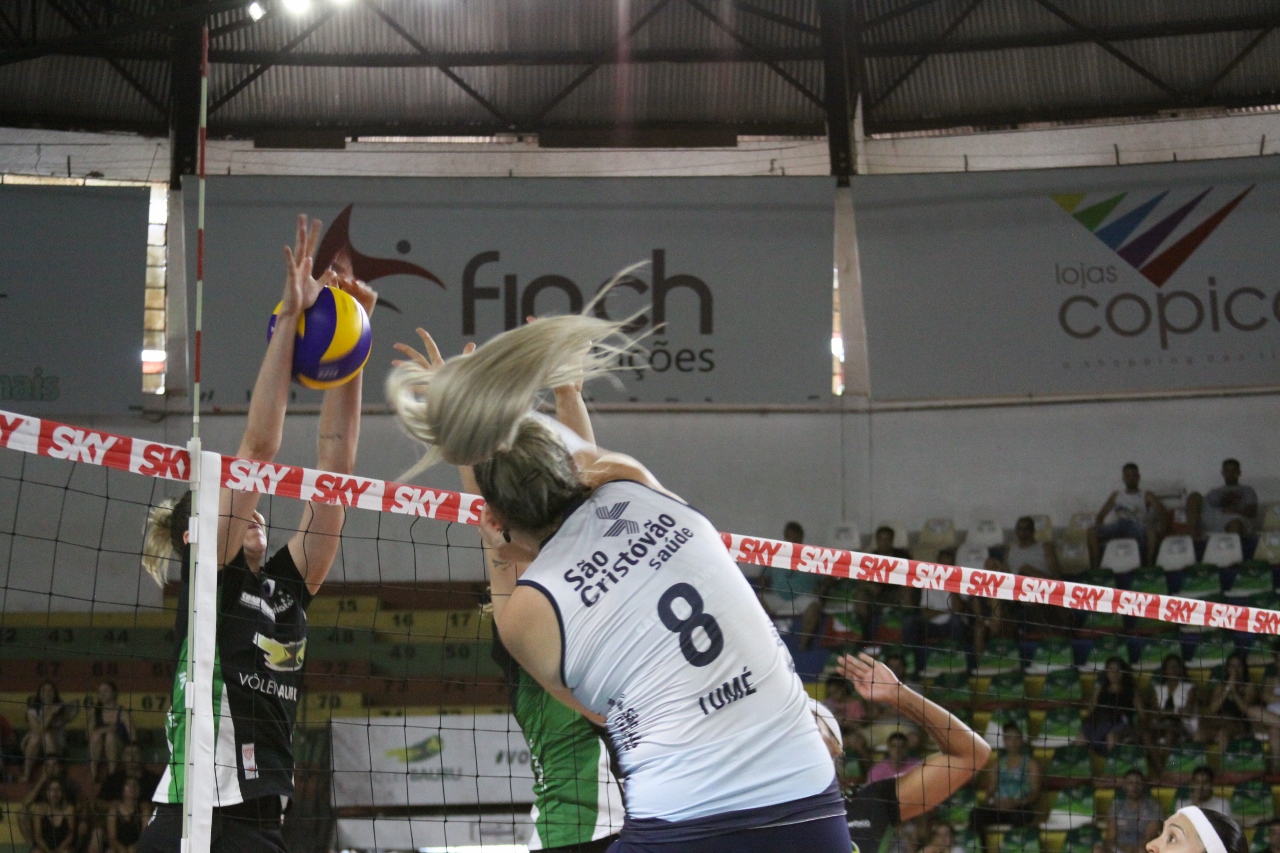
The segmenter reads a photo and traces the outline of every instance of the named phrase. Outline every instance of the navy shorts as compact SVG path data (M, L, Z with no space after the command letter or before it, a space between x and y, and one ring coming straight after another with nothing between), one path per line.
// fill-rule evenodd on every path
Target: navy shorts
M847 818L843 814L800 823L736 831L704 839L666 842L629 841L624 830L623 837L610 847L608 853L850 853L852 846Z

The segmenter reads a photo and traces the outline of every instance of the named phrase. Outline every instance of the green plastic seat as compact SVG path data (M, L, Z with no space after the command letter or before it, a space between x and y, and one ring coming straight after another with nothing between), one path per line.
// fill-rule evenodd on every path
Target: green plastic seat
M976 697L980 702L995 703L1022 702L1026 697L1025 677L1021 671L1008 672L992 677L988 691L984 694Z
M1056 748L1071 744L1082 733L1084 713L1082 708L1072 705L1058 705L1049 709L1039 735L1033 739L1036 747L1043 748Z
M1189 780L1195 769L1208 764L1208 757L1205 748L1201 745L1188 743L1174 747L1167 756L1163 773L1163 777L1166 784L1174 784Z
M1026 671L1030 675L1043 675L1060 670L1074 667L1074 653L1071 643L1064 639L1049 639L1039 644L1035 650Z
M937 817L954 826L968 826L970 819L970 815L976 804L976 794L973 785L966 785L955 792L937 808L936 813Z
M1099 568L1097 569L1092 569L1080 576L1080 582L1096 586L1115 588L1117 582L1115 573L1108 569Z
M1064 779L1087 781L1092 778L1092 764L1090 752L1087 747L1079 745L1068 745L1054 750L1050 759L1046 772L1046 776Z
M934 679L933 685L926 691L930 699L945 707L948 703L964 704L969 703L973 697L969 676L967 672L956 672L943 674Z
M1118 782L1130 771L1134 769L1140 770L1145 776L1148 772L1148 764L1145 750L1139 746L1131 744L1118 744L1113 748L1104 765L1103 777Z
M1095 825L1086 825L1073 828L1067 832L1061 853L1092 853L1096 844L1102 844L1103 838L1101 830Z
M1231 589L1223 592L1227 598L1233 600L1245 598L1273 591L1272 570L1270 564L1259 560L1250 560L1242 564L1238 569Z
M1049 813L1043 827L1047 830L1067 830L1093 824L1095 817L1095 788L1090 784L1081 784L1058 791L1052 801Z
M1106 662L1113 657L1118 657L1128 662L1128 651L1124 640L1121 636L1113 635L1098 637L1094 642L1086 661L1086 669L1099 671L1105 668Z
M968 666L966 651L960 643L947 642L930 648L926 654L924 667L918 672L920 676L926 678L932 678L945 674L961 672L967 672Z
M1179 597L1194 599L1207 599L1215 597L1222 593L1221 571L1218 567L1207 564L1196 564L1186 569L1183 576L1182 584L1178 593Z
M1140 653L1138 662L1134 666L1135 670L1141 672L1159 672L1166 657L1172 654L1181 658L1182 651L1180 643L1174 640L1164 640L1152 639L1147 642Z
M1004 853L1041 853L1041 847L1039 829L1031 826L1014 828L1003 833L999 849Z
M1079 670L1073 668L1056 671L1046 676L1041 699L1045 701L1060 703L1064 702L1073 703L1078 703L1082 701L1082 690Z
M1234 781L1242 781L1246 778L1263 774L1267 768L1263 745L1255 738L1248 735L1232 738L1220 758L1220 773L1225 780L1229 778Z
M1164 571L1157 567L1142 567L1130 574L1129 589L1136 592L1155 594L1168 594L1168 581Z
M1247 827L1257 826L1274 818L1274 808L1270 786L1264 780L1252 780L1236 785L1230 801L1233 815L1238 822Z
M1021 652L1019 646L1016 642L1008 640L998 640L988 644L985 652L978 662L974 674L984 676L1002 674L1022 669Z
M1225 632L1215 631L1204 636L1187 663L1188 668L1195 669L1213 669L1224 665L1229 655L1235 651L1235 640L1227 633L1224 637Z
M1108 636L1125 632L1125 617L1117 614L1097 612L1088 612L1085 617L1080 629L1085 635Z

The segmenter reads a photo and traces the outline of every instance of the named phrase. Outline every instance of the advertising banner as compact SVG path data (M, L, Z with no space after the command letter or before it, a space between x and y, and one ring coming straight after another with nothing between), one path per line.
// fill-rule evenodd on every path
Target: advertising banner
M334 718L331 723L334 798L337 807L360 806L393 807L533 803L530 750L513 715L441 715L439 716Z
M0 406L39 416L71 414L123 414L140 404L149 191L145 188L4 185L0 195L0 330Z
M591 310L602 317L631 321L644 349L626 358L615 383L597 382L587 392L598 402L811 404L830 399L833 182L826 178L600 179L392 179L230 177L210 179L206 215L203 389L209 406L245 406L265 346L267 323L284 281L281 246L293 241L295 216L304 211L326 222L320 261L348 252L358 276L371 283L383 301L373 316L374 346L365 377L368 400L379 401L395 342L417 343L414 327L427 328L447 355L522 323L527 316L580 312L618 271L642 262ZM319 393L298 389L298 400L319 401ZM188 207L188 228L194 229L193 208Z
M880 400L1040 396L1237 388L1280 383L1280 161L1275 157L1126 167L855 178L853 186L862 268L872 396Z

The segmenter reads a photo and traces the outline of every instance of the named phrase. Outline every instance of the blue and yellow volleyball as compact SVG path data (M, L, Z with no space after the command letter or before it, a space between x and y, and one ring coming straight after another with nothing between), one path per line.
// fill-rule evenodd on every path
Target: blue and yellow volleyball
M372 341L370 321L365 309L350 295L341 289L325 286L314 303L298 318L292 368L294 379L306 387L322 390L337 387L349 381L360 372L369 358ZM282 303L276 306L268 325L268 341L272 337Z

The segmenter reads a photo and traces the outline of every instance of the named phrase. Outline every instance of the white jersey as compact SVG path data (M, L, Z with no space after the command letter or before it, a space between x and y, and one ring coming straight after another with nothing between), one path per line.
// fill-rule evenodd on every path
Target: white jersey
M678 821L773 805L822 794L834 782L833 762L819 734L793 662L750 587L707 518L684 504L635 482L622 481L604 484L567 518L518 582L541 590L553 601L562 630L562 678L583 706L606 717L608 733L622 774L628 817Z

